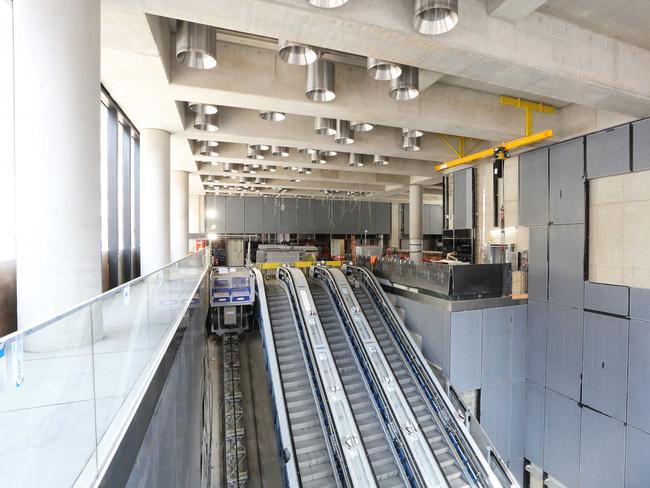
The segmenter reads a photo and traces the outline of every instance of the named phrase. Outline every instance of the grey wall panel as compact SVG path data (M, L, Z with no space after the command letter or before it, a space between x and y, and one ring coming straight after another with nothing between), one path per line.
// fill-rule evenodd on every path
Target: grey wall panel
M550 225L549 230L549 275L548 284L549 302L570 307L582 308L584 301L584 254L585 238L584 225L580 224L572 225Z
M580 460L580 487L586 488L605 487L623 487L625 474L625 425L621 422L584 407L582 411Z
M582 400L584 404L624 422L626 417L627 378L628 356L628 343L629 321L625 319L613 317L606 315L584 312L584 318L583 381Z
M262 229L264 233L278 233L281 227L280 206L281 205L280 200L273 198L264 198L262 204Z
M374 233L379 234L391 234L391 204L386 202L374 202L372 208L373 209L372 218Z
M206 203L206 209L213 208L217 212L214 221L206 217L206 227L207 232L222 234L226 233L226 203L225 205L226 197L224 196L212 196L212 208ZM216 229L211 229L212 225L216 225Z
M531 226L529 230L529 258L528 289L529 299L544 301L548 300L548 226Z
M438 366L442 367L444 355L443 349L444 345L443 338L443 311L435 308L422 305L422 312L420 333L423 339L422 347L423 353L427 359Z
M262 198L254 197L244 198L244 206L245 214L244 225L246 233L262 233Z
M400 213L402 220L401 229L403 234L408 234L410 229L410 215L409 204L400 204L401 211Z
M280 208L280 228L282 233L298 233L297 212L297 199L293 198L284 198Z
M580 400L583 348L583 310L549 304L548 311L547 342L546 387L578 401Z
M568 487L579 487L579 466L580 444L581 409L576 402L550 390L546 390L545 416L544 468L544 470Z
M358 232L360 225L360 210L358 206L352 205L352 202L342 201L332 201L332 217L333 221L332 234L352 234Z
M632 288L630 290L630 318L646 321L650 321L650 289Z
M524 381L510 383L509 427L509 446L508 459L522 458L524 456L525 418L525 403L526 383Z
M442 360L443 375L451 381L450 377L451 361L451 312L444 311L442 316L443 332L443 362Z
M549 171L548 148L544 148L519 155L519 202L518 223L525 226L534 225L547 225L549 220L548 214L549 198Z
M508 461L508 468L513 476L520 486L524 486L524 459L523 458L519 459L515 459Z
M460 391L464 391L481 388L481 362L482 353L481 349L482 325L482 310L451 312L450 325L450 380Z
M526 382L525 403L525 433L524 437L525 445L525 457L538 466L544 467L544 443L545 421L545 403L546 389L535 383L528 381Z
M227 197L225 208L226 233L232 234L233 233L241 233L245 232L245 209L244 198L240 197Z
M311 199L297 199L297 232L303 234L311 234L315 233L314 213L315 205L320 204L317 200Z
M330 223L331 217L331 205L332 201L316 200L314 202L314 232L321 234L329 234L331 231L331 227Z
M593 178L626 173L630 171L630 137L631 129L630 125L626 125L619 127L609 129L587 136L586 141L587 167L587 175L589 179Z
M473 227L473 168L469 168L453 173L453 200L454 222L454 229L468 229Z
M500 385L485 387L481 389L480 409L481 413L480 422L490 440L496 448L501 457L506 460L510 458L509 453L509 429L510 425L509 420L510 398L510 385L506 383Z
M511 381L512 375L513 311L511 307L483 309L482 348L482 362L481 371L483 387L495 385Z
M425 203L422 210L422 230L423 234L427 235L432 233L431 226L431 205Z
M512 338L512 368L511 377L513 382L525 381L526 377L526 356L527 314L527 305L519 305L513 307Z
M629 311L629 288L625 286L620 286L597 283L585 282L585 297L584 308L591 310L598 311L621 316L627 316Z
M633 171L645 170L650 169L650 119L646 119L632 124L633 137L632 158Z
M644 431L650 433L650 353L650 323L632 320L630 321L629 360L628 405L627 422L631 425Z
M585 223L585 208L586 204L584 172L584 140L580 138L552 146L549 153L549 174L550 178L549 193L549 221L557 224L580 223Z
M442 205L431 205L431 234L442 234L443 228L443 209Z
M545 385L546 365L547 335L548 303L530 300L529 299L527 308L528 314L526 344L526 378L543 386Z
M648 461L648 454L650 451L650 435L627 425L626 448L625 488L647 488L650 477L650 464Z

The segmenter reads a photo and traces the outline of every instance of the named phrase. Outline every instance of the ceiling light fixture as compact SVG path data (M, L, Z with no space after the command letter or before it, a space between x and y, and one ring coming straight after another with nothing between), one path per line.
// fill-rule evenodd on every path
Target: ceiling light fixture
M333 62L320 58L308 65L307 82L306 97L310 100L316 102L328 102L335 99L335 66Z
M308 0L310 4L316 7L323 8L336 8L346 4L349 0Z
M296 65L308 65L317 60L318 56L317 52L313 47L295 42L283 40L278 40L278 54L281 59L289 64Z
M198 130L210 132L215 132L219 130L218 125L218 114L212 114L194 113L193 127Z
M333 157L337 155L338 153L337 151L329 150L321 150L320 152L321 156L329 157Z
M297 150L300 152L298 153L311 155L316 153L316 150L311 148L301 148Z
M398 78L402 72L400 65L395 63L371 57L367 57L367 69L369 73L375 80L382 81L389 81Z
M270 146L266 144L251 144L250 147L259 151L266 151L270 149Z
M324 155L319 151L314 151L316 152L310 155L311 163L314 164L326 164L327 162Z
M249 145L247 148L247 153L246 157L249 159L253 159L258 160L264 159L264 155L261 154L261 150L257 147L252 146L254 145Z
M336 120L336 131L335 142L339 144L352 144L355 142L353 136L350 124L350 122L345 120Z
M277 157L287 157L290 155L290 151L289 147L281 146L272 146L271 148L271 152L272 156Z
M214 157L219 156L218 141L209 141L198 141L199 147L199 154L205 156L210 156Z
M349 160L348 165L352 167L352 166L357 167L363 167L364 165L363 159L363 155L356 153L350 153L349 156Z
M211 69L217 66L217 31L215 27L180 20L177 21L176 44L176 57L178 61L189 67L197 69Z
M414 137L406 135L403 138L402 149L409 152L415 152L420 150L420 144L421 142L419 137Z
M358 132L367 132L372 131L374 127L373 124L372 124L365 122L358 122L352 121L351 123L351 127L353 131Z
M286 114L282 112L270 111L266 111L264 112L260 112L259 115L260 118L267 121L276 122L284 121L286 118Z
M316 117L314 127L316 134L321 135L326 135L330 136L336 134L336 120L331 118Z
M381 155L374 155L373 160L373 164L380 166L385 166L389 164L388 157Z
M432 35L438 35L448 32L456 26L459 20L458 11L458 0L415 0L415 9L413 21L414 28L421 34Z
M389 93L391 97L397 100L402 101L412 100L419 95L419 69L411 66L401 65L402 73L398 78L391 80Z
M210 104L199 103L195 102L189 102L188 105L189 110L196 113L200 113L209 115L218 113L218 106Z
M268 166L269 171L273 173L275 173L277 171L277 167L273 165L269 165L271 166Z
M402 136L417 137L422 137L424 133L423 131L415 129L402 128Z

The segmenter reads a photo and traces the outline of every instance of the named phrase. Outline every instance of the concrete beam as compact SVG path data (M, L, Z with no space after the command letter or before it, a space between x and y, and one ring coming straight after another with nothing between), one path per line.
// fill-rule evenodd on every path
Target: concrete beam
M517 22L525 18L547 2L547 0L486 0L486 7L488 15L512 22Z
M487 15L484 0L466 0L460 3L460 24L447 35L427 37L418 34L412 27L413 5L411 1L379 0L356 0L339 9L313 9L303 0L217 0L209 2L195 2L189 10L186 4L175 0L158 0L150 5L152 13L173 18L183 18L241 32L249 32L273 38L285 38L326 48L366 56L373 56L478 81L528 94L532 97L547 97L607 110L641 116L650 115L650 52L577 26L561 19L535 13L515 24Z

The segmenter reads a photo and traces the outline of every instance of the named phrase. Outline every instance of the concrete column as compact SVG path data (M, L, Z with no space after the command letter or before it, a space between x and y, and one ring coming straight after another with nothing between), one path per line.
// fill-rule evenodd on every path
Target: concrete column
M171 178L170 201L170 236L171 260L175 261L187 255L189 251L189 173L182 171L171 171Z
M14 3L15 131L17 299L19 329L35 325L101 293L100 161L100 0L22 0ZM90 314L83 317L79 314L57 330L48 329L29 338L28 347L33 350L53 349L90 343Z
M400 206L399 202L391 202L391 232L390 236L389 247L399 249L400 247Z
M417 184L411 184L409 190L409 245L410 257L411 261L422 262L422 247L423 243L422 224L422 212L423 206L422 187Z
M145 275L170 263L170 133L157 129L141 129L140 134L140 167L142 184L140 194L141 257L141 274Z
M189 198L189 232L192 234L201 234L205 232L204 195L191 195Z

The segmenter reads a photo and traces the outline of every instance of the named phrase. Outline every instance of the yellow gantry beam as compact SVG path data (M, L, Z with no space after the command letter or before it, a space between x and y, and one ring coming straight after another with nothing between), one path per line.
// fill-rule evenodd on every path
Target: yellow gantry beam
M554 132L551 130L547 130L538 133L526 136L510 141L504 142L499 146L491 148L447 162L435 166L435 170L439 172L448 169L465 164L471 163L478 160L493 157L499 149L504 149L509 151L524 146L533 144L552 137Z
M447 137L441 134L437 134L440 140L444 142L452 151L459 158L465 157L465 137L462 136L458 136L458 150L448 141Z
M266 263L260 263L255 265L261 270L274 270L287 263L275 262L268 262ZM289 264L297 268L308 268L317 264L316 262L312 261L298 261ZM328 266L342 267L343 263L342 261L326 261L325 264Z
M541 103L523 99L506 96L500 96L500 103L503 105L507 105L522 109L525 111L525 135L528 136L532 135L533 131L533 112L552 114L556 112L556 108L552 106Z

